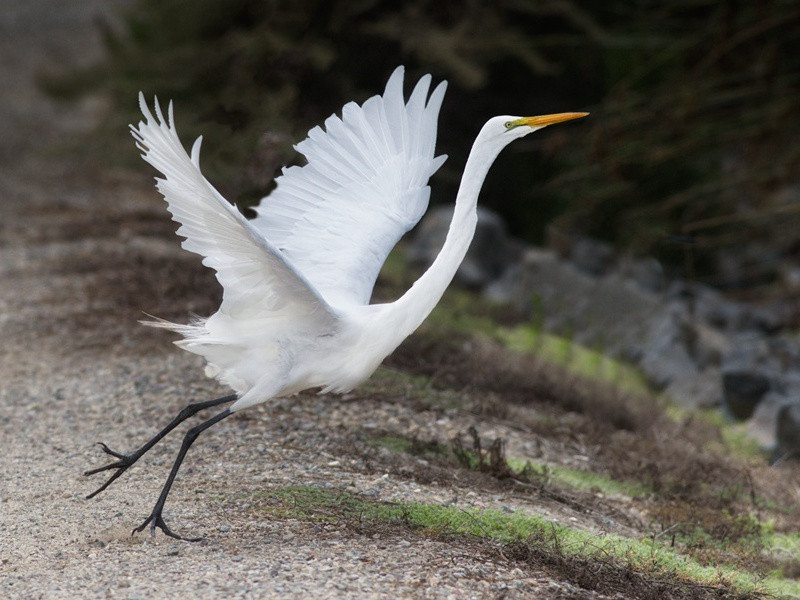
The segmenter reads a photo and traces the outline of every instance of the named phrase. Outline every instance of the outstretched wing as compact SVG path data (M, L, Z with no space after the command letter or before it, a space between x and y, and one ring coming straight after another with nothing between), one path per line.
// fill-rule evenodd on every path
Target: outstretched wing
M176 233L186 238L182 243L183 248L203 256L203 264L214 269L224 291L220 312L237 319L255 319L277 314L304 314L335 318L335 312L302 275L293 268L276 248L229 203L217 191L203 176L199 167L200 137L194 142L190 157L181 144L176 131L171 102L168 109L168 120L164 116L156 99L154 117L140 92L139 101L145 120L131 130L144 159L163 174L165 178L157 178L157 188L163 195L174 220L181 224Z
M367 304L379 271L388 254L400 238L417 223L427 208L430 192L427 181L447 157L434 157L438 115L446 86L445 81L439 84L428 99L431 75L422 76L406 104L403 93L403 67L398 67L391 76L382 95L370 98L361 106L351 102L344 106L341 118L334 115L325 120L325 131L316 126L296 148L308 161L304 167L288 167L276 181L278 187L261 202L252 225L263 233L314 286L327 301L334 305Z

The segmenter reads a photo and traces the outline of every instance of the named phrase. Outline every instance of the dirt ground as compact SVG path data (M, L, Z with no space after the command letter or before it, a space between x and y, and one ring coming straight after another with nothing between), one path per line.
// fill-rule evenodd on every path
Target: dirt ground
M540 416L552 403L547 389L524 365L504 365L501 374L492 368L492 346L431 346L429 337L417 337L401 348L374 382L344 397L307 394L258 407L220 423L194 445L168 503L164 518L178 533L203 536L202 542L190 543L130 532L148 515L179 444L178 431L98 497L85 499L104 479L83 477L84 470L106 463L96 441L125 452L135 449L188 403L225 395L229 391L203 376L201 361L171 345L171 335L139 326L143 312L179 320L191 312L208 314L220 297L214 278L195 257L182 251L146 164L136 173L70 160L69 142L91 127L103 109L102 99L88 98L72 104L58 104L37 91L36 75L51 64L85 64L97 59L102 49L93 19L111 10L103 0L63 3L35 0L22 4L0 1L0 55L0 165L0 442L0 596L10 598L296 597L337 598L635 598L624 590L598 593L550 565L520 560L491 545L416 533L405 527L354 526L350 523L299 518L272 510L264 492L298 485L337 490L381 501L411 501L542 514L556 522L595 531L625 534L641 531L645 520L629 503L595 494L567 498L410 455L396 455L369 443L382 436L446 442L476 425L483 440L504 439L510 455L536 457L581 465L614 452L602 449L592 409L580 405L553 410L559 425L543 425ZM392 381L396 371L435 377L440 390L469 397L468 409L428 404ZM608 417L619 431L650 427L647 415L623 412ZM718 462L707 465L734 479L741 473ZM633 452L621 433L615 440L616 452ZM654 439L652 457L670 446ZM653 466L629 461L629 469ZM624 466L609 475L627 477ZM624 464L617 455L606 464Z

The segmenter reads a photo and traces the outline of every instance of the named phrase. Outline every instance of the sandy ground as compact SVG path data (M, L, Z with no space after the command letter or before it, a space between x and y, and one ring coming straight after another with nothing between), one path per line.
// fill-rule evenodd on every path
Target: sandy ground
M424 411L407 415L402 406L359 396L355 400L313 397L279 402L224 421L194 447L166 509L165 518L179 532L206 536L195 544L129 533L150 511L180 438L169 439L98 498L84 499L101 482L82 477L83 470L105 463L95 441L126 451L132 450L189 401L220 397L228 392L203 376L199 361L169 344L170 337L137 324L142 311L173 317L213 308L214 282L179 246L145 164L138 174L111 172L102 165L73 165L67 142L92 125L103 105L96 97L69 104L57 104L36 90L36 74L54 65L86 64L100 57L101 48L92 19L109 10L106 0L0 2L0 19L0 289L0 597L39 598L287 597L572 598L599 597L490 553L398 531L359 534L345 527L324 528L259 512L252 499L269 487L306 484L369 493L379 499L414 499L482 506L514 506L514 500L498 493L472 497L464 490L394 478L337 456L333 448L355 423L408 430L459 429L469 424Z

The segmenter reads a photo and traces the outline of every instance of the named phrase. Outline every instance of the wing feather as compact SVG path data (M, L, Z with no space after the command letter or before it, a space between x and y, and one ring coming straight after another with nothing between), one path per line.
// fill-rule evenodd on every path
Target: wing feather
M403 234L415 225L427 208L430 192L427 181L447 157L434 157L438 114L447 85L441 82L428 98L431 81L430 74L420 78L406 103L403 93L403 67L398 67L388 80L384 93L367 100L360 106L352 102L343 107L341 117L334 115L325 120L325 129L315 126L295 148L307 158L306 166L285 168L272 194L262 200L252 225L276 246L330 304L343 306L368 303L379 271L388 254Z
M255 319L286 314L306 314L332 322L336 313L305 278L287 260L278 249L247 221L235 207L226 201L201 173L199 163L202 137L195 140L189 156L181 145L175 126L171 102L166 119L156 99L154 117L140 92L139 101L145 120L130 128L144 159L164 175L157 179L157 188L164 196L173 219L181 225L176 232L184 238L182 245L185 249L203 256L203 264L215 270L217 278L224 289L223 300L219 312L235 319ZM181 331L186 335L192 327L184 327Z

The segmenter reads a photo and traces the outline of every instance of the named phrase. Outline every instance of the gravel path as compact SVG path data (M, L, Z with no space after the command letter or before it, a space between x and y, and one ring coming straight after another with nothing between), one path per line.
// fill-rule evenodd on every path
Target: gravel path
M68 142L91 126L104 105L97 97L61 105L41 95L34 82L43 68L96 61L102 52L93 18L118 6L105 0L62 2L1 0L0 11L0 159L0 382L0 474L0 598L162 598L168 596L206 598L294 597L445 598L518 597L557 598L599 597L468 547L395 531L360 535L345 527L321 528L305 522L266 516L248 501L272 486L311 484L371 493L380 499L458 500L459 490L387 477L324 450L357 421L388 419L414 427L446 427L432 414L397 415L402 409L379 401L360 405L312 396L259 408L220 424L194 447L167 507L166 518L176 531L206 536L203 542L193 544L129 533L150 510L179 440L171 439L94 501L84 498L99 482L81 477L84 470L104 461L94 442L101 440L122 451L135 448L190 399L208 399L228 392L203 377L200 362L170 345L168 336L138 326L141 310L176 317L213 306L214 282L179 246L145 164L137 175L71 163ZM471 504L490 505L509 501L501 496L473 498Z

